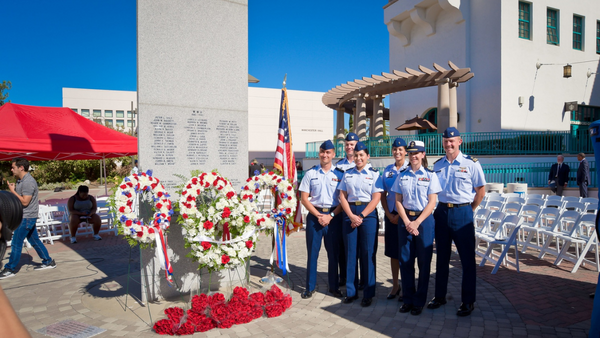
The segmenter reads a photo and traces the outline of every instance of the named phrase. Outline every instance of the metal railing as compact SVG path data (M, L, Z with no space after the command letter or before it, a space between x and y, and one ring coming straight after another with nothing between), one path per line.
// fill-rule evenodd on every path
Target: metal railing
M547 155L587 153L592 153L593 149L591 139L587 130L583 130L574 135L569 131L531 131L509 132L490 132L460 133L463 140L461 149L464 153L475 156L486 155ZM368 137L361 140L368 147L371 157L391 157L391 145L398 136L386 136L382 137ZM428 154L435 156L444 154L441 134L422 134L420 135L408 135L400 136L408 143L413 140L419 140L424 142ZM318 158L319 147L322 142L311 142L306 144L306 158ZM343 140L336 143L336 157L343 157L345 153Z
M482 164L482 168L484 172L487 183L502 183L506 186L509 183L525 183L530 187L548 187L548 177L551 167L554 162L533 162L529 163L516 163L494 164ZM565 162L570 168L568 187L577 187L576 181L577 169L580 162ZM591 182L588 187L598 187L596 172L596 162L589 162ZM299 172L299 183L305 172ZM377 167L376 169L382 174L384 168ZM429 167L433 170L433 165Z

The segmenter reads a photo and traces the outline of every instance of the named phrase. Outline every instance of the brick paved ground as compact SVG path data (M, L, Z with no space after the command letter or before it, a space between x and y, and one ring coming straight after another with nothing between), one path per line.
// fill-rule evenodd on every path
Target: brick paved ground
M398 313L400 302L385 299L391 285L389 259L383 255L383 238L380 239L377 261L377 296L370 308L362 308L359 301L348 305L326 293L326 255L323 247L318 267L317 292L312 298L305 300L299 297L304 288L306 269L306 255L304 231L289 236L290 281L294 305L281 317L270 319L262 318L251 323L227 329L217 329L195 336L220 337L265 337L269 336L304 337L358 337L362 336L417 337L586 337L590 322L592 301L587 295L594 290L597 272L584 267L571 275L568 261L555 268L550 262L551 258L540 260L529 254L521 255L521 272L517 273L514 268L501 268L496 275L491 275L491 265L478 268L477 302L475 310L470 317L460 318L454 314L460 303L460 263L454 257L450 274L448 304L436 310L426 310L419 316ZM20 317L34 337L42 337L36 330L59 321L71 319L107 330L98 337L122 336L133 337L156 337L148 326L147 308L140 307L130 296L128 303L133 310L123 311L126 280L130 250L125 240L114 236L104 236L104 240L95 243L90 237L82 238L74 245L59 241L47 246L59 268L53 270L33 271L33 266L40 261L33 249L23 253L19 273L14 277L0 282ZM251 265L254 274L262 275L268 269L269 239L262 237ZM170 304L163 302L150 305L154 320L160 317L159 312ZM139 252L134 249L132 264L134 270L139 270ZM430 287L431 296L435 281L432 277ZM132 294L140 296L132 286ZM435 260L431 266L435 274Z

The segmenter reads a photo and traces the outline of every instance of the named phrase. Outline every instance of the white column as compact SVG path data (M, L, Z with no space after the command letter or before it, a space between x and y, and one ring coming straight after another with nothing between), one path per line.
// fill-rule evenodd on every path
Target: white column
M384 107L383 100L383 96L377 95L373 100L373 122L371 126L373 130L372 137L382 137L383 135L384 122L383 113Z
M437 119L438 123L437 125L438 129L437 130L441 133L450 126L449 115L450 104L449 99L449 79L445 78L438 82L438 100Z
M452 82L449 86L449 126L457 128L458 119L457 110L457 91L458 83L454 82Z
M337 111L337 116L336 127L337 125L336 132L336 140L334 140L334 143L337 143L339 141L343 141L345 137L344 133L345 115L345 109L344 107L340 107Z
M356 97L356 109L357 121L356 126L357 134L360 140L366 137L366 123L367 123L366 119L367 115L366 108L366 102L363 96Z

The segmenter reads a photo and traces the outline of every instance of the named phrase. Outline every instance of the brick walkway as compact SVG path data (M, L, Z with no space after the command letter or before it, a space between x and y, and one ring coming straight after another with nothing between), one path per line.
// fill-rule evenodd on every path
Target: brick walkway
M550 258L541 261L529 254L521 255L521 272L517 273L514 268L501 268L496 275L490 275L492 265L478 268L477 301L475 310L470 317L460 318L454 314L460 303L460 264L455 256L451 263L448 304L436 310L425 309L419 317L398 313L400 302L385 299L392 284L388 258L383 255L383 241L381 237L377 260L377 295L371 307L360 308L360 301L347 305L326 293L326 255L323 247L319 261L317 285L318 292L310 299L300 299L300 293L304 290L306 269L306 255L304 231L289 236L290 278L293 307L280 317L271 319L264 318L228 329L215 329L204 334L196 333L197 337L310 337L372 337L376 336L397 337L586 337L589 330L592 301L588 296L595 288L598 273L585 267L581 268L574 274L570 273L571 263L565 262L558 267L551 265ZM46 247L59 266L55 270L33 271L33 266L40 261L33 249L23 253L19 272L13 277L0 282L21 319L34 337L45 337L35 331L45 326L69 319L106 329L99 337L123 336L132 337L156 337L147 324L147 308L140 307L130 296L129 305L134 311L123 311L126 279L130 250L125 240L114 236L104 236L104 240L95 243L90 237L80 238L75 245L60 241ZM251 264L253 273L261 275L268 269L270 240L262 236ZM165 317L158 314L170 303L162 302L149 306L154 320ZM139 252L135 249L132 256L132 268L139 271ZM435 280L431 277L430 297L433 293ZM435 254L431 272L435 273ZM132 294L140 293L132 287Z

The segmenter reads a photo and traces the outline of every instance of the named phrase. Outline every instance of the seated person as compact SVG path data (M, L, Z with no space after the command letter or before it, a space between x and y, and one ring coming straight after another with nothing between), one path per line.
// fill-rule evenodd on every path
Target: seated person
M92 224L94 236L93 234L94 241L103 239L98 235L101 225L101 218L96 214L97 208L96 200L93 196L89 195L89 188L83 185L78 187L77 193L70 198L67 205L70 215L70 220L69 227L71 239L71 243L77 243L76 238L76 234L79 224L86 221Z

